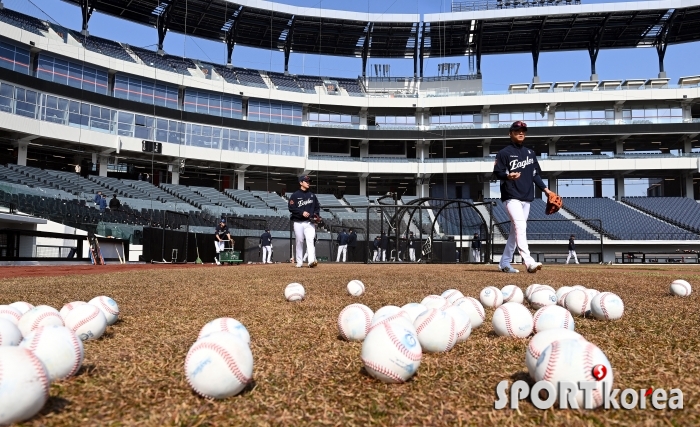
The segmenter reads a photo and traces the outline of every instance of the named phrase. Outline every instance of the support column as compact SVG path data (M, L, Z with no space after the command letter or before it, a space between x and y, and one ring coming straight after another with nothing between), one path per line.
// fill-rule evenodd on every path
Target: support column
M556 143L558 142L554 140L550 140L548 143L548 154L549 156L553 156L557 154L556 147Z
M359 194L365 196L367 195L367 175L362 174L359 178Z
M625 197L624 180L624 176L619 175L615 177L615 197L617 201L621 200L621 198Z
M694 199L693 175L692 173L691 173L683 175L684 183L684 188L685 192L684 197L692 199Z
M243 190L245 189L245 171L236 171L237 183L236 189Z
M482 117L482 128L489 128L490 126L490 105L484 105L481 111Z
M416 193L417 197L429 197L429 190L430 174L418 174L416 177Z
M559 193L558 186L558 182L557 178L552 176L553 177L548 177L548 183L547 188L552 191L556 193Z
M615 141L615 154L624 154L624 141L620 140L616 140L618 141Z
M361 140L359 145L360 153L360 158L364 158L369 156L368 152L369 140Z
M490 156L490 152L491 138L487 138L482 141L482 157L486 158Z
M490 198L491 196L491 192L490 190L491 186L491 182L489 181L489 177L486 177L483 183L483 188L482 190L484 199Z
M180 166L179 162L168 165L168 170L170 173L170 180L171 184L175 185L179 185Z
M27 164L27 163L28 142L19 141L18 144L17 149L18 153L17 160L17 165L24 166L28 165Z
M99 156L99 168L98 173L99 171L99 176L104 177L108 176L107 175L108 163L109 157L107 156Z
M367 128L367 122L368 114L367 109L366 107L362 107L359 113L359 117L360 123L359 122L360 129L362 129L366 130Z
M691 138L686 136L686 137L683 138L683 153L686 154L691 153L692 151L692 142Z
M602 198L602 179L593 179L594 194L594 198Z

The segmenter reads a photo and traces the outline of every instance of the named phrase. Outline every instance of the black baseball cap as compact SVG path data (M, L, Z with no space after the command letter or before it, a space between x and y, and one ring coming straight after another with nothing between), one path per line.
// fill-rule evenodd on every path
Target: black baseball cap
M299 177L299 182L310 182L311 180L311 179L308 175L304 175Z
M221 218L220 221L220 223L226 223L226 219L225 218Z
M523 121L514 121L510 127L509 131L513 131L520 130L527 131L528 129L527 124Z

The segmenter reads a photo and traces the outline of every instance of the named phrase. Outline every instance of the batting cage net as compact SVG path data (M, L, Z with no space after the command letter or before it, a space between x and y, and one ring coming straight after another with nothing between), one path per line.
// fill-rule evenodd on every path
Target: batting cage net
M144 243L144 260L154 263L167 263L180 264L187 263L188 258L189 236L190 221L189 220L189 213L167 210L162 213L162 222L159 227L149 227L144 229L144 239L149 241Z

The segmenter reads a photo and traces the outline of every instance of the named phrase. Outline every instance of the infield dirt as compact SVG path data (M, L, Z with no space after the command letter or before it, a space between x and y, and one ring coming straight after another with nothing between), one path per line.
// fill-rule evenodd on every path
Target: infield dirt
M64 269L61 276L41 276L36 269L29 277L20 277L9 268L0 268L0 305L19 300L61 308L67 302L107 295L117 300L121 310L120 320L98 341L85 343L85 364L77 376L51 385L51 397L42 412L25 425L75 426L80 425L281 425L288 426L311 425L475 425L567 425L691 426L700 424L700 267L547 266L536 274L505 275L492 266L432 265L349 265L323 264L315 269L297 269L285 264L226 267L115 268L103 275L97 266L88 271ZM620 295L626 306L622 320L610 322L576 318L576 330L604 351L613 365L615 388L680 388L684 394L684 409L675 411L636 410L618 411L537 410L528 402L521 402L519 410L494 411L495 385L502 380L528 379L524 362L527 341L496 336L491 325L492 309L487 309L487 319L468 339L446 354L424 354L417 376L403 385L385 385L364 374L360 357L361 344L339 340L336 319L342 307L358 301L375 310L384 305L404 305L453 287L474 298L484 286L514 284L524 289L533 282L557 287L578 284ZM243 394L220 401L205 400L192 392L184 377L183 364L187 352L204 323L221 316L235 317L249 329L254 360L254 381ZM290 281L304 284L307 298L299 303L286 303L282 290ZM671 297L668 293L670 281L681 278L696 286L690 298ZM345 285L354 278L364 281L367 293L360 297L347 296Z

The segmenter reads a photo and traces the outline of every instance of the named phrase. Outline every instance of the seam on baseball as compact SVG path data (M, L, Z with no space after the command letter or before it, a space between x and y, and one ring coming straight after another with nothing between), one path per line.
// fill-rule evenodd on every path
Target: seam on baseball
M403 379L389 369L368 360L362 358L362 360L365 365L365 367L369 367L371 369L389 377L401 383L405 382Z
M506 324L506 328L508 333L511 337L515 338L516 336L513 331L511 323L510 316L506 307L501 307L503 312L504 318Z
M241 384L247 384L250 380L250 378L246 377L240 370L234 358L227 352L225 348L213 343L202 342L195 344L189 352L193 353L197 350L203 349L207 349L213 351L219 355L223 359L230 371L236 378Z
M549 381L553 375L556 367L556 363L558 360L560 348L559 350L559 342L555 341L551 343L551 353L547 363L544 375L542 380Z
M60 318L62 322L63 322L62 318L57 313L51 312L47 312L42 314L32 323L30 330L31 331L35 330L44 319L48 317L55 316Z
M41 381L45 397L48 398L49 396L49 387L50 383L48 377L47 379L46 371L44 367L38 358L32 351L26 350L28 358L35 369L38 376Z
M390 323L383 323L388 336L391 340L395 347L397 349L406 357L413 361L420 361L423 354L415 354L408 350L401 342L396 336L391 328Z
M605 293L601 296L600 301L600 303L601 309L603 313L606 320L609 320L609 315L604 303L605 298L609 295L609 293Z
M595 347L592 343L588 343L584 351L584 370L586 377L586 381L592 381L597 383L597 380L593 377L592 373L593 365L592 354ZM593 391L593 398L594 408L600 405L602 398L600 391L596 387Z
M77 330L81 327L97 317L100 312L100 308L92 306L95 308L95 312L94 310L91 315L83 319L76 323L73 328L71 328L74 333L77 333Z
M73 367L67 376L68 377L75 375L80 368L81 364L82 364L80 346L76 333L71 333L71 339L75 353L75 359Z
M12 316L19 322L21 315L19 317L15 311L4 309L0 309L0 314L7 314Z
M102 297L101 298L100 296L99 301L103 308L111 314L113 315L117 315L120 313L110 308L109 305L105 303Z
M419 334L433 319L436 315L438 311L439 310L434 309L433 310L429 316L416 328L416 332Z
M472 298L467 299L470 301L481 318L483 322L484 319L485 321L485 313L481 311L479 307L476 303L476 300Z

